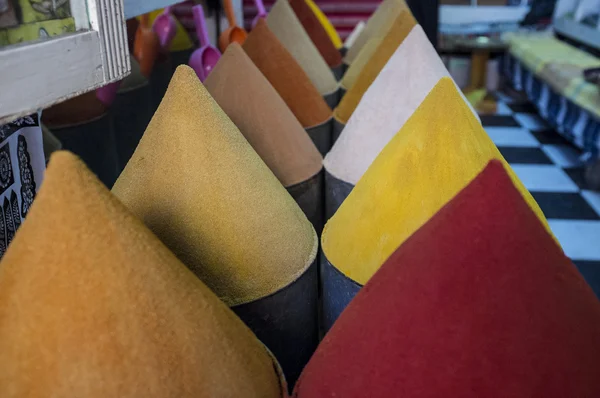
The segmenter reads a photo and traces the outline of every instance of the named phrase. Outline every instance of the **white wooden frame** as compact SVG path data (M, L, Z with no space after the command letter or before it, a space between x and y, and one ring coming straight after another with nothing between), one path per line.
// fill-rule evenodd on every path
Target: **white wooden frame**
M0 124L4 123L48 106L123 78L131 71L123 7L123 0L71 0L71 8L78 32L49 39L0 48Z

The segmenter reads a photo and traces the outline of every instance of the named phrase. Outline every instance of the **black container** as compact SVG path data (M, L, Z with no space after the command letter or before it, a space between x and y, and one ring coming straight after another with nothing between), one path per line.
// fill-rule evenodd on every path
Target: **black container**
M307 180L297 184L285 188L288 189L287 190L297 203L313 226L320 237L324 224L324 183L323 170Z
M46 163L49 161L52 154L53 153L61 149L62 149L62 143L56 137L46 126L42 124L41 127L42 132L43 148Z
M324 95L323 97L325 101L332 110L336 108L341 98L341 89L339 88L334 91L334 92Z
M333 120L332 125L333 123L332 130L332 146L333 146L341 134L345 126L345 125L334 117Z
M331 68L332 71L336 80L336 81L340 81L342 79L345 72L345 68L343 63L339 65Z
M141 74L138 70L134 70L132 61L132 74L124 80L118 93L111 109L111 115L113 119L113 124L118 160L118 169L120 173L123 169L133 154L152 116L151 109L151 92L149 83Z
M325 156L330 150L332 146L332 140L333 118L330 118L325 122L319 125L310 128L304 129L308 134L322 156Z
M96 119L81 124L65 127L51 129L52 134L62 143L63 149L68 150L76 154L84 161L91 171L95 173L102 182L110 189L118 176L118 166L116 148L112 124L112 119L108 113L105 114Z
M171 59L166 56L162 56L155 64L149 80L151 93L151 114L154 114L166 92L172 75Z
M325 169L324 173L325 175L325 200L326 220L330 219L340 207L343 201L347 198L354 187L353 185L344 181L338 179L332 175Z
M174 73L178 66L183 65L187 65L192 54L195 48L191 48L187 50L178 51L174 51L170 52L171 66L172 73Z
M232 307L234 311L270 350L276 357L282 368L291 391L302 370L314 352L318 344L318 272L316 260L304 273L301 277L283 289L271 295L253 302Z
M362 286L349 278L331 264L321 250L320 267L320 278L322 297L322 327L325 334L329 330L340 315L350 302L356 295Z

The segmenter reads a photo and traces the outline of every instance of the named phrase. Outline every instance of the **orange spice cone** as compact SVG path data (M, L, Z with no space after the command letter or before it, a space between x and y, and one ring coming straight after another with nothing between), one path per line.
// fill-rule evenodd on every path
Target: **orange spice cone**
M285 384L278 373L274 359L246 326L135 217L111 194L75 156L67 152L58 152L52 156L45 176L45 180L31 209L0 265L0 390L3 398L33 398L67 396L91 398L117 397L138 398L241 396L261 398L285 398Z

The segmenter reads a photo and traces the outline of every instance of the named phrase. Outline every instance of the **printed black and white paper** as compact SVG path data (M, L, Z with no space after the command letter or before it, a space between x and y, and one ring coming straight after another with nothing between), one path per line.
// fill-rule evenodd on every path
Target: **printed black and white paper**
M45 159L43 149L41 126L37 115L33 115L18 119L10 123L0 126L0 257L4 254L19 227L27 215L42 181L45 168Z

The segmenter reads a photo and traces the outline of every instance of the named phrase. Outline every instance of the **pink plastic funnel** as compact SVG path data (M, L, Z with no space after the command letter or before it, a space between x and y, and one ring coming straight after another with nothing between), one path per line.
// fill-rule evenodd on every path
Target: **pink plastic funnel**
M174 17L170 14L171 7L166 7L163 12L155 20L153 26L153 30L158 36L160 45L163 51L167 51L169 49L170 45L176 34L177 26Z
M188 63L192 67L201 81L205 80L219 60L221 55L219 51L214 47L210 45L206 27L203 9L201 5L195 5L193 9L194 20L197 34L199 38L201 47L193 52Z
M102 103L108 107L110 107L115 99L121 84L121 80L111 83L97 89L96 90L96 96Z
M258 11L256 16L252 22L252 28L254 28L259 19L264 18L266 18L267 14L266 10L262 1L263 0L255 0L255 6L257 7L257 11Z

